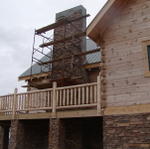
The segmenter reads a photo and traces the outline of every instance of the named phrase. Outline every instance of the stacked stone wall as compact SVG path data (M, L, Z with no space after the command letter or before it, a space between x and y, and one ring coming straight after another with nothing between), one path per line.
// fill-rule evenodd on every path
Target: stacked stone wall
M150 149L150 114L133 114L129 115L113 116L105 116L104 119L104 125L103 123L104 130L103 134L104 138L103 142L104 146L104 149Z

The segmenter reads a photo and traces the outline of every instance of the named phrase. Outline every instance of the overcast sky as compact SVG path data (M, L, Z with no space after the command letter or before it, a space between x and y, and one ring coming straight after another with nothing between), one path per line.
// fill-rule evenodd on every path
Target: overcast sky
M33 37L33 33L35 28L43 27L44 26L53 23L55 19L55 13L74 7L78 5L82 5L86 8L88 13L92 15L88 19L88 23L91 21L106 2L108 0L0 0L1 4L0 5L0 19L1 17L0 24L0 95L8 94L13 92L15 87L19 88L19 92L24 91L20 86L26 83L22 82L18 82L18 76L26 70L31 64L31 57Z

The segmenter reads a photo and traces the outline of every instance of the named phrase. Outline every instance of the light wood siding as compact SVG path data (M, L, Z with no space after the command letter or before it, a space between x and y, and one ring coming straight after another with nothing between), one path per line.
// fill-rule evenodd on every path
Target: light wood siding
M145 61L145 56L143 50L143 41L150 40L150 0L132 0L132 2L120 13L120 17L114 18L114 20L107 31L104 36L104 43L105 48L104 50L106 57L106 86L107 106L123 106L128 105L141 104L150 103L150 78L147 78L144 76L145 72L145 65L147 64Z

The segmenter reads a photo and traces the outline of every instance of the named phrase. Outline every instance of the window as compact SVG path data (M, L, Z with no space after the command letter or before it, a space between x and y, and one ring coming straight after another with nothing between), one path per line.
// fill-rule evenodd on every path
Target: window
M147 45L147 51L148 63L148 69L150 72L150 45Z
M150 41L144 41L143 44L144 53L145 65L145 77L150 77Z

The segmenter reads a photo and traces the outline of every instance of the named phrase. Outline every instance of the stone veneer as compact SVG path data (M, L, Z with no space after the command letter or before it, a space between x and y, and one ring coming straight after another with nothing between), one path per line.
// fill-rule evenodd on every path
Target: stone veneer
M54 44L53 51L53 59L58 59L66 57L72 57L73 58L65 59L62 61L56 62L52 64L52 72L51 79L54 80L61 80L68 79L65 81L61 81L61 86L67 85L71 85L72 79L79 78L79 83L83 83L87 82L87 73L83 67L81 66L83 65L85 61L85 57L78 56L74 56L74 55L86 50L86 37L79 38L74 38L73 35L78 33L85 32L86 28L86 18L82 19L80 19L71 23L72 24L66 24L58 27L54 29L54 40L61 40L68 37L72 36L72 40L67 40L61 43ZM81 6L77 6L77 7L61 12L56 14L56 22L62 19L66 19L70 20L79 18L86 15L86 10L85 8ZM75 83L76 85L75 81L73 81L73 85Z
M64 130L64 125L63 120L57 119L52 119L54 118L50 119L49 128L49 145L48 149L65 149L65 144L64 140L65 138L64 133L65 135Z
M68 148L73 149L79 148L77 149L91 148L98 149L99 147L102 149L150 149L150 113L146 114L133 114L129 115L109 116L103 116L103 127L101 118L77 119L62 119L64 120L58 119L42 120L34 121L12 121L11 126L11 134L10 138L9 149L64 149ZM101 143L102 138L101 134L103 130L103 144ZM3 133L1 133L0 139L3 140ZM0 128L1 132L4 131Z
M104 149L150 149L150 113L148 114L135 114L129 115L111 116L105 116L103 120L103 134L104 138L103 142L104 146Z
M11 124L10 138L9 149L47 149L48 147L48 119L47 121L45 120L40 121L36 120L32 120L24 121L14 120L16 121L12 121Z
M10 132L10 136L9 145L8 149L17 149L17 145L19 140L18 138L20 138L17 136L21 136L19 134L20 131L21 133L22 129L20 122L19 124L19 121L15 120L11 122Z
M28 120L24 121L16 120L11 122L11 131L9 149L86 149L98 149L103 146L102 145L102 119L100 118L86 118L62 119L58 119L52 118L49 120Z

